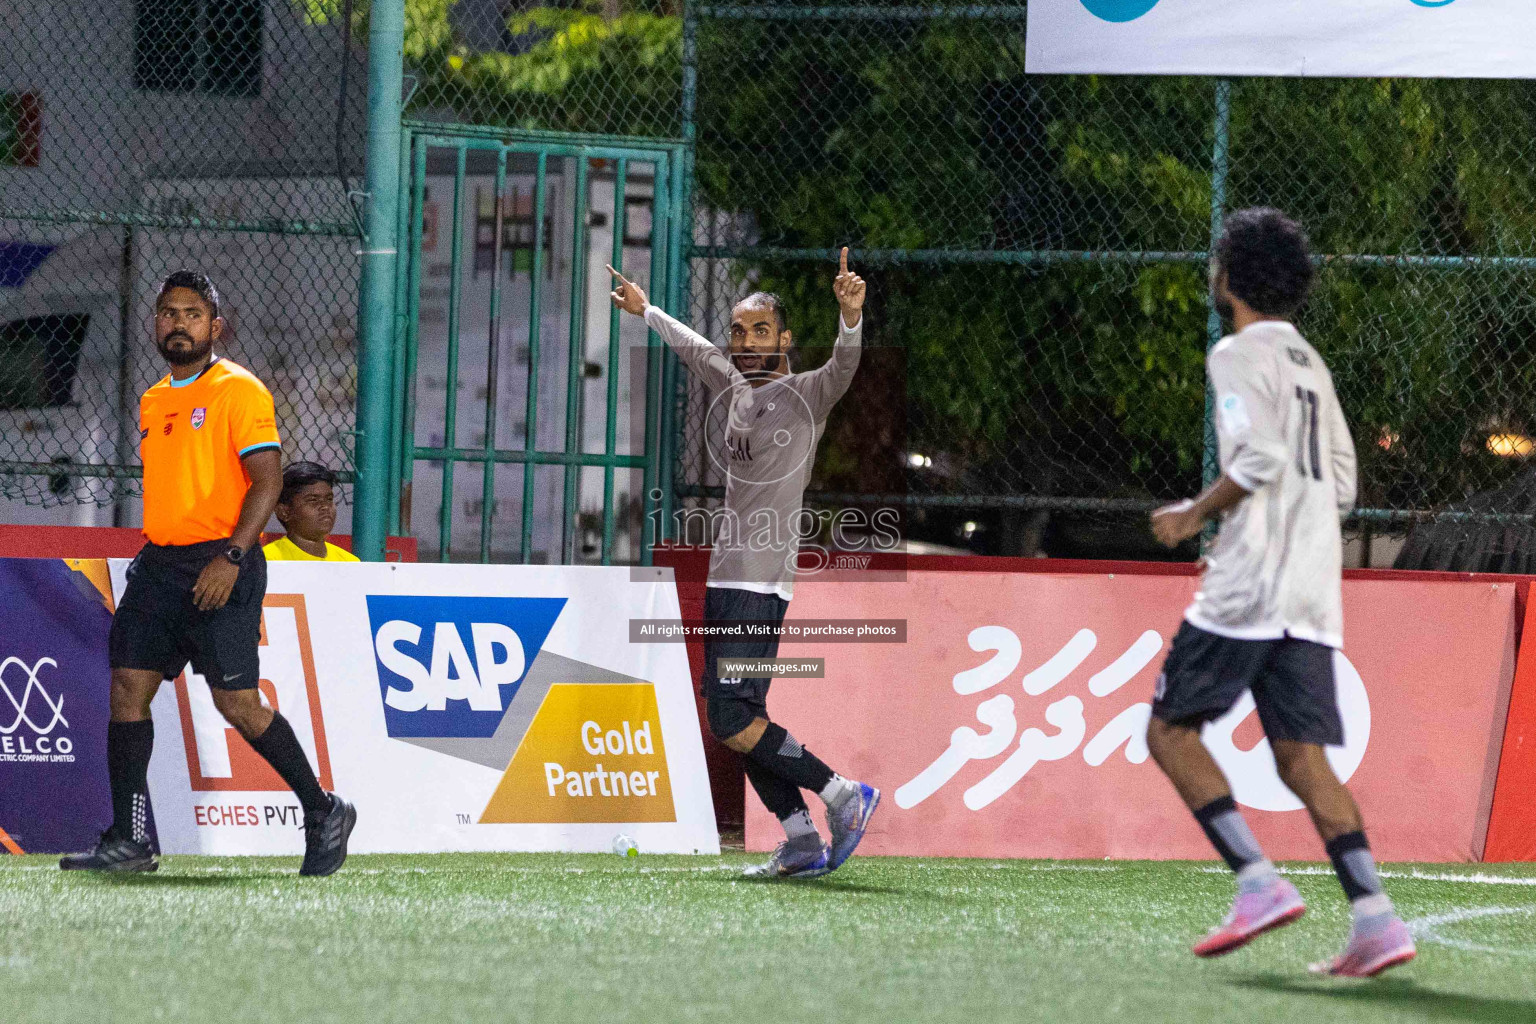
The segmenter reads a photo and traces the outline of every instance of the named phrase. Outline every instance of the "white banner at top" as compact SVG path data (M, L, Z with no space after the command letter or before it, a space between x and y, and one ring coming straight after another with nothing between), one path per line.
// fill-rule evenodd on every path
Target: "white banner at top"
M1222 76L1536 78L1536 0L1028 0L1026 68L1033 73L1180 74Z

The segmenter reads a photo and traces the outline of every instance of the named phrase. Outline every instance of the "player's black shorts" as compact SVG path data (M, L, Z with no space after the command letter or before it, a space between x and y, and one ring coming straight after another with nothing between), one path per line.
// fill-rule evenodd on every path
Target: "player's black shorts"
M225 606L206 613L195 608L191 592L201 571L230 545L225 539L184 546L145 545L129 567L127 586L112 621L109 643L110 667L157 671L166 679L175 679L189 663L214 688L233 690L255 688L260 680L258 652L262 603L266 589L267 564L259 545L252 548L243 559L237 581Z
M706 624L730 622L766 623L774 627L768 636L745 639L705 640L705 661L701 684L711 731L717 738L724 739L741 732L757 717L767 718L766 698L771 681L769 677L720 677L717 671L717 658L771 658L777 656L779 641L776 629L783 621L789 603L780 596L733 588L707 587L704 616Z
M1170 724L1198 726L1222 716L1235 705L1245 690L1252 690L1263 731L1272 740L1286 740L1324 745L1342 745L1344 738L1336 691L1331 647L1290 637L1266 640L1231 639L1207 632L1185 622L1176 635L1157 683L1152 714Z

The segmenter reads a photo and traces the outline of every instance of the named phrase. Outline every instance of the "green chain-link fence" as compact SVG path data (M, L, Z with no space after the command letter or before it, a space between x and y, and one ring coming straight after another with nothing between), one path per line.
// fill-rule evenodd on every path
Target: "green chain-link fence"
M1401 564L1529 569L1531 416L1536 362L1536 88L1517 82L1061 77L1024 74L1024 5L698 4L620 0L526 7L497 0L407 0L407 118L686 139L693 144L692 322L719 340L735 297L762 286L787 297L802 344L830 340L834 313L828 289L835 246L849 244L870 286L867 366L834 417L811 487L828 504L893 502L906 510L909 536L1003 554L1151 555L1144 511L1199 487L1205 462L1203 351L1213 332L1205 297L1206 256L1222 211L1259 202L1282 206L1306 222L1322 260L1319 287L1300 324L1332 364L1361 455L1361 509L1349 526L1379 566L1394 556L1381 537L1409 535ZM249 149L207 141L228 118L184 116L166 131L169 156L143 162L191 179L255 151L317 177L331 171L342 4L312 0L298 18L266 4L268 43L328 55L310 93ZM94 127L88 74L74 89L79 160L38 182L38 197L18 205L8 183L4 208L145 210L142 184L109 204L72 180L95 162L136 160L134 130ZM678 375L671 484L687 503L717 501L703 397ZM323 244L346 253L350 239L263 231L245 265L220 265L233 299L280 271L284 244ZM224 110L238 98L136 92L137 110ZM302 216L345 226L350 216L338 184L331 209ZM48 239L38 220L5 220L8 237ZM59 50L40 19L21 30L27 46ZM21 457L21 434L7 429L5 458L47 462L49 448ZM354 286L350 254L334 263L337 295ZM368 4L357 0L353 36L362 39ZM274 190L267 217L291 210ZM26 478L33 493L48 492L47 475ZM323 325L305 354L326 344Z
M1153 555L1144 512L1200 487L1205 461L1203 350L1213 336L1204 283L1211 236L1224 209L1277 204L1304 220L1322 257L1319 287L1301 325L1330 361L1358 438L1362 488L1352 557L1387 565L1410 530L1403 564L1527 568L1527 463L1536 357L1536 88L1518 82L1239 80L1032 76L1024 74L1025 5L642 4L615 2L516 10L464 1L410 6L407 49L421 78L416 115L565 130L681 136L695 144L692 321L712 337L723 339L732 301L752 288L772 288L788 298L802 345L830 339L834 308L827 293L835 247L848 243L871 286L866 370L833 419L811 487L825 505L889 503L904 507L909 536L1003 554ZM679 378L672 484L685 503L718 501L720 476L705 452L708 398Z
M150 334L154 286L169 272L184 267L206 270L221 290L228 327L220 348L266 380L276 398L287 459L316 459L350 475L355 387L354 337L358 283L357 231L349 195L361 175L366 83L363 51L337 23L288 0L165 0L101 6L78 0L21 0L8 6L0 46L0 502L7 518L34 522L42 514L25 506L75 505L77 523L137 522L137 396L166 372Z
M905 444L898 451L861 428L832 434L858 453L830 451L815 484L837 492L883 490L910 509L909 533L934 539L1010 554L1148 555L1144 510L1200 487L1204 457L1202 352L1211 335L1204 280L1214 214L1253 203L1282 206L1307 224L1322 262L1319 288L1300 325L1330 361L1361 452L1361 508L1350 525L1363 543L1416 526L1402 564L1527 568L1525 467L1536 376L1536 131L1536 91L1527 82L1313 81L1026 76L1024 8L747 5L697 8L697 203L730 215L709 219L698 253L715 334L746 281L791 294L824 338L832 317L825 289L832 246L853 244L871 280L870 337L905 353ZM906 454L900 487L888 488L892 460Z

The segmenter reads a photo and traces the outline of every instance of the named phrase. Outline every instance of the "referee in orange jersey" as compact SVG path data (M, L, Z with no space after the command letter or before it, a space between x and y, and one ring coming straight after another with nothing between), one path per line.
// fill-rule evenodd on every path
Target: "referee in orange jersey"
M306 849L300 874L326 876L342 866L356 815L354 807L321 787L288 721L260 702L258 647L267 567L258 541L282 489L281 448L271 393L250 371L212 352L223 329L217 290L205 274L183 270L166 277L157 296L154 329L158 347L172 371L141 396L140 427L146 544L129 567L127 588L113 618L108 647L112 673L107 752L114 820L93 852L64 856L63 870L152 871L158 867L147 833L147 772L154 741L150 705L162 681L177 678L188 664L206 679L216 708L292 788L304 808Z

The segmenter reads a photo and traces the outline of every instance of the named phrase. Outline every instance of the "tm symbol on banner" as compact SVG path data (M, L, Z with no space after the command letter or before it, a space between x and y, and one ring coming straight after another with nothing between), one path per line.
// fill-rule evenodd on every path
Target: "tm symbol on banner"
M472 823L472 819L470 814L462 813L456 813L455 816L458 824L465 825Z

